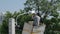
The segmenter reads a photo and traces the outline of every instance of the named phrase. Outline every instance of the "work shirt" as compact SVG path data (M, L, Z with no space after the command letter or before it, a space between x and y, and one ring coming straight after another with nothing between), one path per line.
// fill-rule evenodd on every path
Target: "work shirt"
M33 23L34 26L37 26L40 22L40 17L37 15L33 17L34 22Z

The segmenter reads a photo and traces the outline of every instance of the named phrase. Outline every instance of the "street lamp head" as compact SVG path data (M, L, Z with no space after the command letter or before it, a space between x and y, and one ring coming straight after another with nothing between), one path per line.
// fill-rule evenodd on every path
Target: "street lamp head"
M18 17L25 14L36 14L36 13L33 9L33 11L26 12L22 14L19 14L16 18L16 25L18 25L17 22Z
M28 14L36 14L36 12L34 11L29 11Z

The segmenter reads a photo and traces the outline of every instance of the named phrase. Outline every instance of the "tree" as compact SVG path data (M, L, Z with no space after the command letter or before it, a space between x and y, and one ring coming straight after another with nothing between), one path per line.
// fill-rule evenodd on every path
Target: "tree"
M44 13L43 19L43 23L47 24L46 25L46 27L45 34L55 34L54 30L55 31L58 31L58 28L59 26L60 27L59 25L58 27L58 25L60 21L59 20L58 15L59 17L59 12L58 14L57 10L59 6L60 0L27 0L25 4L24 2L25 8L24 10L26 11L33 10L38 11L40 17L41 16L42 16ZM51 17L49 16L54 16L50 19L47 19L47 17ZM39 13L40 12L42 13ZM41 18L42 18L43 17L41 17ZM56 29L55 30L55 28L56 28ZM59 30L60 30L60 29L59 29Z

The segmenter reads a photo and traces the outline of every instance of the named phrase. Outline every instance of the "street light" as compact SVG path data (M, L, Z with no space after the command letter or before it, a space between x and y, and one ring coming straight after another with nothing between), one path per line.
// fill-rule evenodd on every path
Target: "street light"
M34 11L28 11L30 12L26 12L22 14L19 14L16 18L16 23L17 27L21 27L17 24L17 20L19 16L26 14L32 14L36 12Z

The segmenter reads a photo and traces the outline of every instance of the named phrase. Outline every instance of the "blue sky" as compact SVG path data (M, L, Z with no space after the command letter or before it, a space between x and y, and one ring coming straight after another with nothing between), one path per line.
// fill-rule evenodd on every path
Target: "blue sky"
M24 2L25 4L26 0L0 0L0 12L4 12L8 11L12 12L13 11L19 11L19 10L24 8Z

